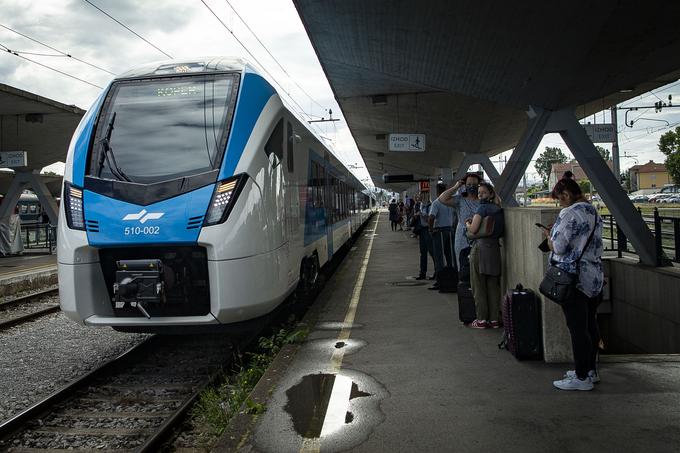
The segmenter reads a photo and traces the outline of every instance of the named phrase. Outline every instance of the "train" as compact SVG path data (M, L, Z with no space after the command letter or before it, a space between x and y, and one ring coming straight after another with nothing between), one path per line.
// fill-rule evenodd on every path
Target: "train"
M320 270L352 237L377 209L375 196L291 110L273 86L248 62L240 58L212 57L150 63L130 70L114 78L84 115L71 140L65 165L57 243L60 308L70 319L88 326L109 326L122 331L155 332L185 327L234 327L266 316L294 292L311 293L316 287Z

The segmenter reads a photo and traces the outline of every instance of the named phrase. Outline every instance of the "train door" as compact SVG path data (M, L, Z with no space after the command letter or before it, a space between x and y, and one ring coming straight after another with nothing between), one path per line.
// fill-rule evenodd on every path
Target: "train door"
M287 284L289 268L289 239L286 224L286 205L285 201L286 185L286 164L284 157L286 147L285 140L285 123L282 117L276 125L265 146L265 151L269 159L269 177L266 192L268 197L266 201L270 240L272 241L270 245L278 262L280 284Z
M286 121L285 144L285 171L281 172L285 174L284 195L284 213L285 233L287 238L286 245L286 254L289 263L299 262L293 251L302 249L302 243L298 243L299 219L300 213L298 183L295 174L295 136L293 127L290 121ZM294 282L298 275L297 269L292 265L287 266L288 272L288 283L290 286Z

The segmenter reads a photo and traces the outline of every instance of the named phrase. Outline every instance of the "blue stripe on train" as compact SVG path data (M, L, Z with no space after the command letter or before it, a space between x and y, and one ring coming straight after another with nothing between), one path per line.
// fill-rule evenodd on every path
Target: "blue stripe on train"
M235 109L234 118L227 145L225 156L222 163L219 179L222 180L233 176L237 165L240 160L247 142L260 115L266 104L275 92L274 88L260 75L250 72L245 72L240 88L240 93L246 95L239 95Z

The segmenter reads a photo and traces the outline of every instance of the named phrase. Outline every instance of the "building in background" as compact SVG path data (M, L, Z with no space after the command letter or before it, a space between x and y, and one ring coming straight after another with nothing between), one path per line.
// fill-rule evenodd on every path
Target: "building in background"
M656 163L651 159L648 163L641 165L636 165L630 168L630 176L631 192L634 192L638 190L655 189L665 187L663 186L671 183L670 175L668 173L664 164Z
M576 160L565 163L557 163L552 165L550 176L549 175L548 188L551 189L555 185L558 180L562 178L563 174L567 171L571 171L574 175L576 181L588 180L588 178L584 171ZM613 162L610 160L606 161L608 166L613 172Z

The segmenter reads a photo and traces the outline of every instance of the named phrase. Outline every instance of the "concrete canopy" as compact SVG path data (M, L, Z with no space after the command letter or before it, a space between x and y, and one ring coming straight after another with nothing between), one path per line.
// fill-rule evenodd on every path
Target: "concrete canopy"
M85 111L75 106L71 106L2 84L0 84L0 151L26 151L28 155L28 166L22 170L39 170L44 167L59 161L65 161L70 139Z
M680 35L675 22L680 15L680 2L655 2L641 6L638 2L565 0L552 2L536 0L520 2L482 2L471 0L435 0L419 2L404 0L293 0L375 185L382 186L382 174L413 173L417 176L436 176L440 167L458 168L464 153L483 153L490 156L515 147L527 124L526 110L532 105L551 110L574 108L577 117L581 118L680 78ZM384 136L390 133L423 133L427 135L426 153L389 153Z

